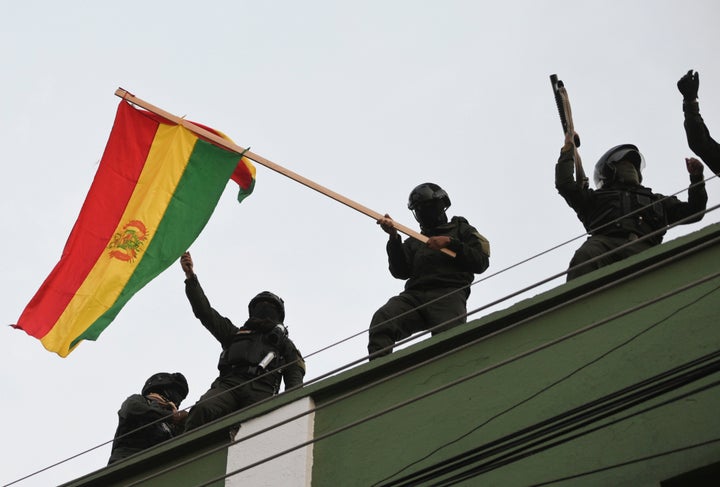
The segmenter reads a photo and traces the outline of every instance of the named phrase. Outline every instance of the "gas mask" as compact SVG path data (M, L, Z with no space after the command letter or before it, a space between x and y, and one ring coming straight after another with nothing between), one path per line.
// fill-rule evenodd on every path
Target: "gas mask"
M448 222L443 204L439 201L430 201L430 202L419 204L413 212L416 219L423 229L431 229Z
M625 184L634 185L639 185L639 175L637 170L635 166L630 162L626 160L622 160L622 161L615 163L616 175L616 180L621 183Z
M271 302L267 301L259 301L253 305L250 313L250 317L253 318L264 319L272 321L274 323L281 323L282 319L281 316L281 312L275 304Z

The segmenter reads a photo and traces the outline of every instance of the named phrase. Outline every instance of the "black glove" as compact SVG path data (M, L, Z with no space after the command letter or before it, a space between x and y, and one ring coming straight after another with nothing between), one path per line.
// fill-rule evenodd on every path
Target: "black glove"
M693 75L693 71L691 68L677 83L677 85L679 90L683 96L684 100L689 101L693 101L697 98L699 86L699 73L695 72Z

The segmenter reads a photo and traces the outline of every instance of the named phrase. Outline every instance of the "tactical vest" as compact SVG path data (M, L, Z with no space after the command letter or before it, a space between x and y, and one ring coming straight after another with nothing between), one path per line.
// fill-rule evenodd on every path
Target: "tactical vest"
M118 447L144 449L167 440L174 436L172 430L167 422L158 422L148 425L143 422L139 421L137 422L127 422L119 425L116 431L116 437L120 437L114 443L114 447Z
M633 190L611 189L603 189L595 191L594 195L596 199L593 211L587 214L583 221L586 230L593 235L603 235L621 237L627 237L633 234L640 237L659 229L667 225L667 217L663 204L657 201L660 197L652 193L650 189L641 187ZM663 232L650 239L650 243L661 243Z
M441 287L452 288L458 288L470 284L474 278L474 274L464 269L455 258L451 258L443 253L431 249L417 239L406 239L403 245L410 249L412 256L412 274L405 284L405 290L422 290L437 289ZM469 225L466 219L462 217L453 217L450 222L439 226L430 231L424 230L424 234L429 237L440 235L448 236L457 240L461 240L462 231ZM471 291L467 287L465 291L467 297Z
M138 451L140 451L167 440L175 436L173 430L166 421L148 423L148 421L144 416L139 418L127 418L124 409L130 407L137 409L138 405L129 406L128 401L133 401L137 403L146 401L151 402L156 402L138 395L130 398L124 403L120 413L120 419L113 442L110 463L120 460ZM171 414L170 409L167 414Z
M256 331L240 330L233 338L231 342L221 353L218 364L218 368L222 374L233 373L252 376L276 369L284 362L278 349L269 344L265 338L265 334ZM275 389L279 390L280 373L274 373L258 381L272 384ZM273 352L275 356L264 371L258 368L258 364L264 359L269 352Z

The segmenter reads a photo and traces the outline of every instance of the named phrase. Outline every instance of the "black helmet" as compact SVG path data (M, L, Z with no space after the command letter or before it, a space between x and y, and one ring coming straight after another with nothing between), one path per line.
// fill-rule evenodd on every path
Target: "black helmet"
M263 291L252 298L248 305L248 310L250 315L252 315L252 309L257 302L264 301L269 302L275 304L280 311L280 318L281 322L284 322L285 314L284 302L283 299L271 292L267 291Z
M186 379L182 373L168 373L162 372L155 374L148 378L142 389L142 395L146 395L153 392L160 394L169 399L177 406L185 399L189 391L188 385Z
M432 183L424 183L415 187L410 193L408 201L408 208L413 211L421 204L436 200L441 202L444 208L443 211L450 207L451 203L448 194L439 185Z
M445 212L451 204L449 197L445 191L439 186L433 183L424 183L415 187L410 194L408 202L408 207L413 213L416 220L424 231L429 231L442 224L447 223L447 217Z
M628 160L634 165L638 173L638 180L642 183L642 171L646 165L643 157L636 146L632 144L622 144L609 149L598 161L595 166L594 175L594 180L595 184L598 189L602 188L605 184L614 181L616 174L616 169L615 164L623 160Z

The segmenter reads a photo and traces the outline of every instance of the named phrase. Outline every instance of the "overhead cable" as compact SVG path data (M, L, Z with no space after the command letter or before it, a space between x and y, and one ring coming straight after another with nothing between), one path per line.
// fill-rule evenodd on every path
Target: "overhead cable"
M467 286L452 292L457 292L484 281L559 248L586 235L585 233L557 245L545 251L534 255L489 275L475 281ZM567 270L556 274L476 309L464 315L469 316L540 286L567 273ZM114 442L114 438L76 454L25 476L5 485L9 486L58 466ZM369 356L365 356L360 358L308 381L304 385L312 384L365 361ZM306 357L312 356L338 345L367 332L366 328L357 333L310 353ZM399 346L416 339L454 320L454 319L439 324L434 327L396 343L395 346ZM167 418L161 418L148 425L143 426L129 432L125 435L133 434ZM678 225L684 220L679 221L644 237L649 237ZM441 296L428 303L424 303L413 310L408 311L398 316L412 312L446 296ZM717 209L720 204L707 209L704 213L708 213ZM241 387L259 378L255 378L235 387ZM666 197L671 197L687 190L686 188ZM718 176L713 175L705 180L706 181ZM256 407L257 403L247 407ZM190 405L183 409L190 409Z

